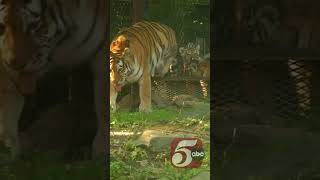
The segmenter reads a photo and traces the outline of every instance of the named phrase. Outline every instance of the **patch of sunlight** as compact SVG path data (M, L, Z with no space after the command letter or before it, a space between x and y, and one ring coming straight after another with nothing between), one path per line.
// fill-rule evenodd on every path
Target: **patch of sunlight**
M125 131L121 131L119 132L110 132L110 135L113 136L131 136L137 134L142 134L142 132L137 132L139 133Z

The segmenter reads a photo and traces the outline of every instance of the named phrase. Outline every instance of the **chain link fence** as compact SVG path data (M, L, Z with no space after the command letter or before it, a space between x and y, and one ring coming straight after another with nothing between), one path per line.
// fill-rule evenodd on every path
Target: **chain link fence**
M176 32L177 42L179 47L186 46L187 42L192 42L201 46L201 55L207 54L210 50L210 8L208 0L145 0L144 9L143 20L160 22L173 28ZM168 79L158 79L160 78L153 79L152 89L154 93L170 101L175 95L185 94L201 98L209 99L210 82L207 80L203 80L200 78L193 77L177 78L171 77ZM111 28L110 33L112 39L121 28L131 26L133 23L133 0L111 0ZM122 96L126 94L131 90L128 88L119 95ZM178 53L178 61L182 61Z
M247 106L254 107L256 112L264 112L270 117L277 117L288 120L293 120L310 119L313 111L316 105L317 94L315 80L318 69L315 62L311 61L295 60L290 59L288 60L284 59L279 61L255 60L245 61L247 60L222 61L216 60L214 65L213 74L212 107L214 112L228 112L235 104L243 107Z
M110 37L112 41L112 39L120 29L120 28L127 27L131 25L132 25L132 12L133 14L132 7L132 0L111 0L110 3L111 8L110 9Z
M170 101L176 96L181 95L188 95L196 97L200 99L209 99L210 97L210 81L202 80L170 80L164 79L166 80L159 79L157 79L153 81L152 86L152 91L156 94Z

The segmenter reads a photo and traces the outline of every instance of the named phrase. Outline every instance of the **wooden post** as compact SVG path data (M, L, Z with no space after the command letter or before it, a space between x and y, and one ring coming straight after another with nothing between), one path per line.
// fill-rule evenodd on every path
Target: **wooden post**
M73 96L73 80L72 75L73 77L72 71L72 69L68 74L68 104L70 105L72 104Z
M239 0L234 0L234 6L233 8L235 16L234 23L235 21L234 38L234 42L237 47L240 45L241 45L241 26L243 15L243 9L244 3L248 3L247 2Z
M245 62L241 62L242 69L241 70L243 82L243 87L249 102L249 104L254 105L258 104L257 98L258 94L258 76L257 78L258 73L257 69L249 63L252 63L252 61L248 61L246 60Z
M135 23L141 21L143 19L143 15L144 11L145 0L136 0L132 1L133 3L133 17L132 15L133 19L132 18L134 24ZM134 97L135 92L134 90L134 86L133 84L129 85L131 86L130 91L131 99L131 103L130 105L132 109L133 107L135 98Z
M145 0L134 0L133 3L133 23L135 23L142 20L143 19L143 15L144 11Z

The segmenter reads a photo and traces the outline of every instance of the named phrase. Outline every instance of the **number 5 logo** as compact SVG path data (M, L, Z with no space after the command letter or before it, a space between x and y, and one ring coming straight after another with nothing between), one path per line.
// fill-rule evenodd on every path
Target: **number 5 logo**
M203 146L201 140L197 138L175 138L171 143L171 162L174 167L183 168L195 168L200 167L202 160L204 156L204 151L203 153L202 146ZM202 157L200 158L196 158L200 156Z

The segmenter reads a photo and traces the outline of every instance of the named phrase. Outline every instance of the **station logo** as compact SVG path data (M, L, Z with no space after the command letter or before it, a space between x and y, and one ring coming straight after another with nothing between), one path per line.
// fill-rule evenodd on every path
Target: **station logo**
M201 140L197 138L175 138L171 143L171 148L170 155L171 163L174 167L181 168L197 168L201 166L203 158L204 158L205 154L203 148L203 144Z

